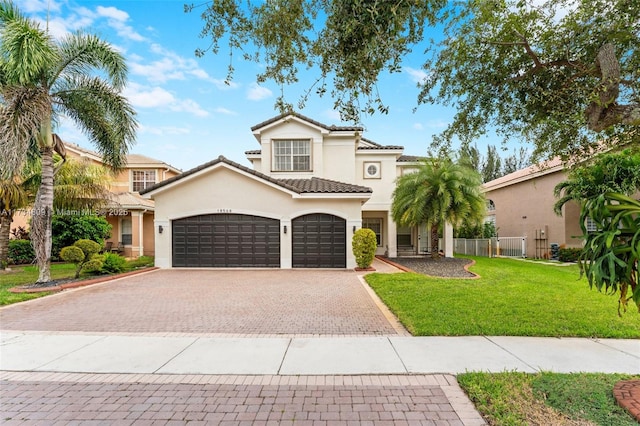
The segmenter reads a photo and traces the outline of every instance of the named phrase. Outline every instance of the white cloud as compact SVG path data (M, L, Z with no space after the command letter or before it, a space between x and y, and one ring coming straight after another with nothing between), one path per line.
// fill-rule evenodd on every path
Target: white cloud
M22 11L26 13L30 13L48 11L60 11L60 5L56 0L51 1L47 0L21 0L19 6Z
M179 112L184 111L192 114L199 117L205 117L209 116L209 112L200 107L198 103L190 99L185 100L181 101L175 103L170 106L171 110Z
M437 119L427 120L426 127L433 129L435 129L446 128L449 124L449 122L439 119Z
M130 83L124 91L123 94L131 103L134 107L143 108L166 108L172 111L189 113L198 117L205 117L209 115L209 112L203 109L198 103L191 99L178 99L170 92L158 86L149 88L135 83Z
M159 87L147 88L131 82L123 92L124 96L130 101L133 106L143 108L166 107L176 102L175 97L170 93L164 89Z
M98 16L107 18L108 25L114 29L119 36L136 41L142 41L147 40L137 32L130 26L125 23L130 19L128 13L114 7L108 7L98 6L96 9Z
M227 115L237 115L238 113L222 107L219 107L214 110L217 113Z
M403 69L410 77L413 82L418 83L424 83L429 77L429 76L426 72L422 70L409 67L404 67Z
M272 91L267 88L259 86L257 83L252 83L247 91L247 99L257 101L262 100L268 98L272 96Z
M99 16L110 18L119 21L126 22L129 18L129 14L126 12L118 9L114 7L107 7L99 6L95 9Z
M151 134L160 136L169 135L183 135L191 133L191 131L189 128L169 126L148 126L141 123L138 128L138 133L145 134Z
M424 125L423 127L422 123L414 123L412 127L414 128L412 129L418 130L420 131L424 129Z

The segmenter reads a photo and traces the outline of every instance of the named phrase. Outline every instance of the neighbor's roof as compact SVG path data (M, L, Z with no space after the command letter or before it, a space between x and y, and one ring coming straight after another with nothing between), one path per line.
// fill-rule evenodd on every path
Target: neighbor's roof
M156 166L160 166L164 168L168 168L180 174L181 170L176 168L165 162L140 154L127 154L126 157L127 162L126 167ZM65 147L71 150L93 158L98 161L102 161L102 155L94 151L81 147L78 145L68 142L64 142Z
M247 167L228 159L223 156L219 156L218 158L206 163L142 190L139 194L145 194L173 183L220 163L226 164L235 168L298 194L309 193L359 193L368 194L372 193L372 188L319 178L301 179L276 179Z
M501 177L485 183L482 185L485 191L489 191L529 180L552 173L564 170L564 165L562 161L558 156L546 162L541 163L524 168Z
M111 194L111 202L107 204L112 207L127 209L142 209L153 210L155 205L153 200L147 199L142 197L136 193L130 192L123 192L119 193L115 193Z

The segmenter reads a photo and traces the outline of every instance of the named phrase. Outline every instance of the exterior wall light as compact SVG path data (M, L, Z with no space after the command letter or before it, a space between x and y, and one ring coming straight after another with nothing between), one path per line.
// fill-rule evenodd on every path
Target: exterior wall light
M284 225L284 234L287 234L287 225Z
M158 230L159 234L162 234L163 232L163 226L161 225L159 225Z

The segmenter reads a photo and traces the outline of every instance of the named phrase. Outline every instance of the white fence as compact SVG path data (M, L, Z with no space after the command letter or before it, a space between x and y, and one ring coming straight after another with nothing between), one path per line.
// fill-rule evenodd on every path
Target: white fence
M498 237L500 238L480 239L462 239L458 238L454 239L454 253L488 257L504 256L502 257L526 257L526 249L527 237Z

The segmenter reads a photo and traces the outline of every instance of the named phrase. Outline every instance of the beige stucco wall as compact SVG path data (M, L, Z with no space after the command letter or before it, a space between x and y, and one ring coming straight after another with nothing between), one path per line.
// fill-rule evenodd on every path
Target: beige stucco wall
M155 230L159 226L163 226L163 234L155 234L155 256L156 265L165 268L172 267L171 251L172 247L171 220L203 214L222 213L247 214L277 219L281 221L281 232L285 225L291 230L291 220L299 216L312 213L323 213L335 215L346 220L347 232L347 268L356 267L351 248L353 227L360 228L362 223L360 206L364 198L334 198L339 196L316 198L300 197L274 185L268 184L252 175L237 170L223 163L219 164L196 175L190 176L151 195L155 202ZM291 232L281 233L281 268L291 268Z
M555 186L560 182L566 179L565 173L561 170L487 191L484 194L495 203L495 211L488 213L495 215L499 237L527 237L527 258L545 254L540 250L536 250L536 230L544 230L547 239L544 245L547 251L550 244L555 243L569 247L581 247L581 240L572 237L581 234L578 221L579 215L579 209L575 203L566 204L562 217L557 215L553 212L553 206L556 201L553 192Z

